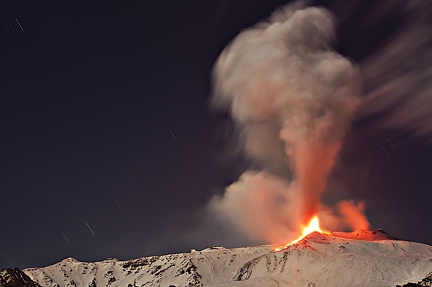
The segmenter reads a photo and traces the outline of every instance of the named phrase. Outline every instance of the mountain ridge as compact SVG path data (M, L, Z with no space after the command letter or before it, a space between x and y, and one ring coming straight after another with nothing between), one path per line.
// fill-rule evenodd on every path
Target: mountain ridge
M73 258L67 258L55 264L40 268L29 268L22 271L41 287L67 287L72 286L95 287L165 286L169 287L198 286L223 287L234 286L293 286L297 287L342 286L375 287L392 286L430 286L432 271L432 246L420 243L384 238L385 232L363 231L359 233L341 234L346 237L341 237L331 234L311 233L302 240L279 251L275 251L275 245L267 245L227 249L222 247L210 248L199 251L193 249L189 252L146 257L130 260L109 259L98 262L81 262ZM362 240L347 238L347 236L368 238L371 240ZM422 285L405 285L407 284L424 284Z

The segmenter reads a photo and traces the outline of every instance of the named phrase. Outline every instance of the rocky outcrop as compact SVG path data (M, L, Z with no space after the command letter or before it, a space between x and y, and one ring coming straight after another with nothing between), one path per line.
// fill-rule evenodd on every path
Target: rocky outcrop
M399 285L396 286L399 287L431 287L432 285L432 271L431 273L430 273L423 279L416 283L408 283L401 286Z
M29 276L28 276L18 268L9 268L5 269L0 269L0 286L3 287L40 287L40 285L31 280Z

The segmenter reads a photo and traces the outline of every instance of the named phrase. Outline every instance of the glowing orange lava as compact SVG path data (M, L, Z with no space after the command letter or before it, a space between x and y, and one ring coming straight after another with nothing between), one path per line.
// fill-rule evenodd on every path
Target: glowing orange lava
M279 246L274 249L275 251L279 251L289 246L298 242L304 238L309 234L313 232L318 232L324 234L330 234L330 232L323 230L320 228L318 216L314 216L311 220L308 225L302 227L302 232L301 236L294 240L288 243L281 246Z

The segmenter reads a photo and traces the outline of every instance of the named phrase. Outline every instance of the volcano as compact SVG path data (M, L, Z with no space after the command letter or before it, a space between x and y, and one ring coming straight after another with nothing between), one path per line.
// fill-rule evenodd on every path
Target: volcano
M115 259L109 259L99 262L81 262L72 258L68 258L51 266L25 269L22 278L31 278L36 286L49 287L84 286L88 287L105 286L129 287L134 286L165 286L169 287L198 286L214 286L223 287L234 286L267 287L278 286L312 287L327 286L360 286L364 287L391 286L432 286L432 246L420 243L398 240L381 230L345 233L337 232L327 234L312 232L301 240L278 251L271 245L228 249L221 247L208 248L200 251L192 250L188 253L184 253L145 257L137 259L124 261ZM10 269L4 269L0 274L4 278ZM26 285L9 285L13 286L28 286ZM5 283L2 287L9 286Z

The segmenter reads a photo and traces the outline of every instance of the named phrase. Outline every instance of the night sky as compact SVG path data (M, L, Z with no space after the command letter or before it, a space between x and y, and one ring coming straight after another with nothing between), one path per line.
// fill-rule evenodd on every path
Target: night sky
M207 214L205 207L212 196L237 179L249 164L234 145L232 122L227 115L213 111L209 105L212 66L222 49L242 30L266 18L273 10L288 1L266 0L99 1L40 1L2 0L0 4L0 129L0 210L1 222L0 245L0 268L16 266L21 268L47 266L70 256L82 261L94 261L112 257L123 259L185 251L217 245L229 247L250 244L245 238L227 239L215 226L205 227ZM356 119L347 136L345 145L324 197L326 203L348 198L365 200L368 208L366 212L373 228L382 228L396 237L432 244L430 207L432 202L432 148L427 135L379 125L384 113ZM334 12L338 21L336 50L360 64L389 42L406 19L400 10L383 11L376 1L316 1ZM365 91L374 84L365 81Z

